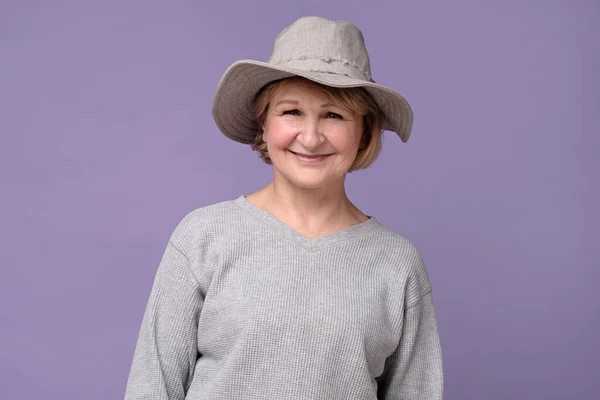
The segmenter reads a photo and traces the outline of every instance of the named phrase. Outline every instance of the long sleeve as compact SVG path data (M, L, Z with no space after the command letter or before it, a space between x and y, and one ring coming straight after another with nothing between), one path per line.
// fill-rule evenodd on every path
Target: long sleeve
M418 257L419 263L413 275L407 285L407 300L403 316L402 327L402 334L397 350L386 360L386 371L379 381L378 398L382 400L443 400L443 363L441 347L435 315L432 293L429 280L424 266Z
M190 385L198 355L197 346L197 330L199 314L203 304L203 299L197 280L192 273L188 258L170 239L156 274L144 315L135 350L125 395L125 400L183 400Z

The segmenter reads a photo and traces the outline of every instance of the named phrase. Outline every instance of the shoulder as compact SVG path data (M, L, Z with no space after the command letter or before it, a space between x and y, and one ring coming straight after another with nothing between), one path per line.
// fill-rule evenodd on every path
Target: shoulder
M201 241L206 242L235 231L235 227L244 221L247 217L241 208L236 205L238 199L220 202L200 207L188 212L179 220L170 236L170 241L181 248L189 246L196 242Z
M407 300L409 304L418 300L416 299L431 290L431 285L428 272L422 254L416 244L404 236L379 223L376 235L378 249L381 253L381 257L386 260L386 264L393 269L393 273L402 281L406 292Z
M421 253L415 243L406 237L394 231L377 220L377 226L375 232L376 246L385 254L387 259L394 260L403 265L414 265L422 263Z

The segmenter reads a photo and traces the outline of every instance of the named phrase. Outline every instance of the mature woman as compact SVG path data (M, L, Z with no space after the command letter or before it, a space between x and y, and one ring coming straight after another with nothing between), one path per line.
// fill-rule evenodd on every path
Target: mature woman
M173 232L157 272L142 324L127 387L126 399L328 399L441 399L443 385L441 352L428 273L415 246L354 206L345 193L346 173L370 166L380 151L382 130L395 131L405 143L409 138L412 122L411 108L400 94L373 82L362 33L351 23L309 16L296 21L278 36L269 62L241 61L234 63L223 75L214 100L213 115L220 130L230 139L251 145L273 169L273 182L252 194L194 210L183 218Z

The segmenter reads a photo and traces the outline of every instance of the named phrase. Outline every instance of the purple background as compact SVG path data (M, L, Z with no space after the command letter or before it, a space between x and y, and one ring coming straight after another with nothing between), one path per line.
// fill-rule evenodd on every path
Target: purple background
M173 227L191 209L251 192L269 181L272 172L245 146L229 141L214 127L210 107L216 83L227 66L238 58L268 59L275 34L298 17L309 14L351 20L364 31L376 81L401 91L416 111L413 137L406 145L386 132L382 157L368 170L351 174L348 184L349 195L363 209L417 244L428 266L433 285L445 359L446 399L597 399L600 392L599 193L600 149L600 7L598 1L321 1L69 1L2 1L0 5L0 145L2 278L0 284L0 396L4 399L122 399L142 315L156 268Z

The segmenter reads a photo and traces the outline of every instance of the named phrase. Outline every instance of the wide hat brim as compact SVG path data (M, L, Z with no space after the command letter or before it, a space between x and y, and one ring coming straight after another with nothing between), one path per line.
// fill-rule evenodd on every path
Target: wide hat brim
M247 144L253 143L258 130L253 103L256 95L261 88L272 81L295 76L299 76L323 85L340 88L362 87L368 91L380 108L384 117L381 129L396 132L403 142L407 142L411 134L413 119L412 109L404 97L393 90L381 85L364 80L339 74L307 71L251 60L242 60L234 63L225 71L218 85L213 101L212 115L216 124L224 135L235 141Z

